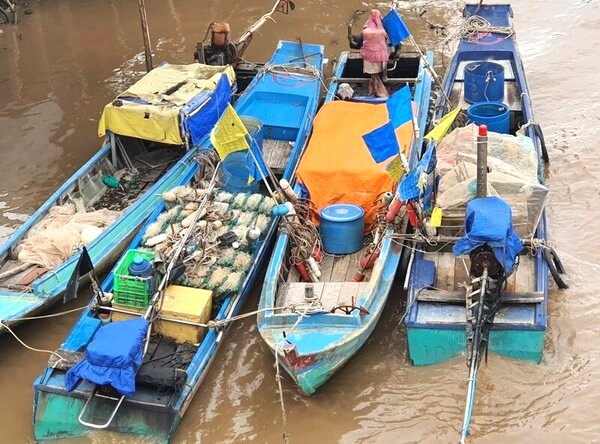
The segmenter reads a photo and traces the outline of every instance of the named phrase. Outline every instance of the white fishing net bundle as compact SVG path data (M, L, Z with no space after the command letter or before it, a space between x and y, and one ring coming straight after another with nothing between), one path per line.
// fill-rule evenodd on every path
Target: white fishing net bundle
M17 256L18 260L25 263L38 264L50 270L59 265L71 256L79 246L88 244L119 216L120 212L103 209L87 212L72 203L52 207L46 216L31 229L27 235L19 244L17 248Z

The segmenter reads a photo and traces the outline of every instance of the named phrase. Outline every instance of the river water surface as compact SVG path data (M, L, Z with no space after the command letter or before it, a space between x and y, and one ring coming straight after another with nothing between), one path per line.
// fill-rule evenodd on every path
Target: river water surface
M599 233L592 229L600 216L600 150L600 94L596 48L600 35L600 2L596 0L522 0L513 2L517 35L538 120L544 129L551 159L547 174L552 196L549 203L550 236L570 274L571 288L565 291L551 290L550 319L544 358L540 366L492 356L480 372L472 435L475 442L600 442L600 303ZM98 148L97 122L103 106L145 71L137 3L132 0L55 0L31 2L32 15L22 15L19 26L0 25L0 238L5 238ZM364 442L456 442L462 418L467 372L463 358L436 366L415 369L407 360L405 331L399 324L405 307L404 296L396 285L376 331L356 357L313 397L302 397L287 377L283 382L289 434L293 443ZM252 317L234 324L212 367L176 433L174 443L253 442L281 443L283 430L272 355L262 343ZM191 63L194 48L210 21L229 21L235 37L271 6L271 0L146 0L150 30L156 62ZM248 60L264 61L272 52L278 39L302 38L303 42L324 44L331 63L346 46L346 23L354 11L378 4L354 0L297 0L295 12L263 27L245 56ZM31 383L47 361L47 354L28 351L6 334L0 338L0 443L33 442ZM442 44L461 20L461 1L399 1L407 22L422 47L435 49L438 72L452 52ZM24 342L41 349L56 349L77 317L77 313L49 320L32 321L16 330ZM69 442L107 442L107 435L94 435ZM109 435L109 442L144 442L127 436ZM258 287L244 308L247 312L257 307ZM83 299L65 307L71 309L83 304ZM435 25L447 26L446 33Z

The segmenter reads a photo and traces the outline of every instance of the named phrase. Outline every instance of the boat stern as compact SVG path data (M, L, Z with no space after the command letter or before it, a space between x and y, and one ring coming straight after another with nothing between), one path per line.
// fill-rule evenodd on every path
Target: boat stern
M101 430L88 427L81 424L78 418L90 393L87 389L91 389L90 384L84 384L73 392L68 392L62 388L40 383L40 378L34 383L34 397L33 416L34 434L36 441L54 440L71 437L82 437ZM181 419L179 415L172 410L148 405L142 408L135 402L130 402L126 400L120 408L109 426L102 430L120 433L132 434L154 442L165 443L169 441L177 425ZM108 418L115 406L112 401L90 403L92 411L86 415L101 423Z

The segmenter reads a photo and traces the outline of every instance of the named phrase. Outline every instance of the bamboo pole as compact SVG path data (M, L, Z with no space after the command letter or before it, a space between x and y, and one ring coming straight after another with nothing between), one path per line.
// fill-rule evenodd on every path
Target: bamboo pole
M147 73L148 72L153 69L152 58L152 50L150 44L150 39L146 13L145 4L144 0L138 0L142 31L144 43L145 59Z

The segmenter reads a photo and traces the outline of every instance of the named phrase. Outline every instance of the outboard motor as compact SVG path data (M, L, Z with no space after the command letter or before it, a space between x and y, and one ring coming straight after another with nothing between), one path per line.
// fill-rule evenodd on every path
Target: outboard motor
M196 51L194 57L195 61L205 64L222 66L234 63L237 59L237 47L231 42L230 37L231 33L230 26L227 22L214 22L209 25L206 33L205 38L202 42L197 43ZM210 32L210 44L205 45L204 41Z

